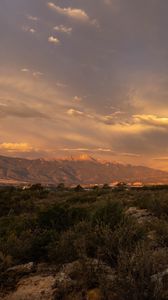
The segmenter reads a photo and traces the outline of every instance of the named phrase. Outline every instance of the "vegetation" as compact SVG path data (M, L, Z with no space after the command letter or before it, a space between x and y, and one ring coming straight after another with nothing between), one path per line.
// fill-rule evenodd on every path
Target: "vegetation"
M4 188L0 190L0 274L1 290L7 289L13 283L12 279L4 277L8 268L16 265L23 264L33 261L37 264L42 263L49 265L54 265L59 269L62 265L78 261L80 265L76 268L77 286L69 293L63 292L59 299L85 299L87 293L87 299L117 300L163 300L168 299L168 280L159 276L157 280L153 280L154 276L165 271L168 266L168 188L128 189L122 186L115 189L105 186L101 188L97 187L90 190L84 190L80 185L73 189L66 189L64 185L60 184L57 189L47 189L39 185L35 185L28 189L14 188ZM99 261L115 273L113 284L101 269L92 267L91 261ZM127 213L136 207L137 213Z

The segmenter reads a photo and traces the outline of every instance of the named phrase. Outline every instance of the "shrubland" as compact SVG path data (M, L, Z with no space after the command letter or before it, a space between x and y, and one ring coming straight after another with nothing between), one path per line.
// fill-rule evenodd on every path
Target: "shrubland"
M162 274L168 269L168 188L156 189L131 189L119 188L114 190L105 186L101 188L96 187L90 190L84 190L79 186L74 189L69 189L61 185L56 189L47 189L37 185L29 189L13 188L15 187L0 189L0 287L2 291L15 288L16 281L6 275L9 268L14 266L33 262L37 265L44 263L49 267L54 265L57 271L67 264L78 262L78 267L74 267L73 277L76 281L76 286L69 291L64 291L58 296L54 299L74 299L131 300L163 300L168 299L168 275L163 278ZM113 280L102 271L101 263L114 273ZM136 208L137 214L126 213L132 208ZM100 262L96 268L92 262ZM149 213L141 216L144 211Z

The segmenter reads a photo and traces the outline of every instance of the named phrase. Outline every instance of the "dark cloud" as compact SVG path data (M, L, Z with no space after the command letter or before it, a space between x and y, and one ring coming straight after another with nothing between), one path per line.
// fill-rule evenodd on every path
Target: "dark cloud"
M147 129L142 131L137 134L137 132L131 132L124 134L120 135L114 139L113 138L111 142L113 145L113 149L117 152L121 152L124 148L124 151L129 152L133 151L133 153L142 155L145 154L146 156L155 155L165 155L165 151L168 147L168 132L161 129L160 130L156 128L157 129Z
M16 103L12 103L14 102L9 100L3 101L0 100L0 118L12 117L21 118L49 118L43 112L39 111L38 111L34 108L27 105L23 103L18 103L15 101Z

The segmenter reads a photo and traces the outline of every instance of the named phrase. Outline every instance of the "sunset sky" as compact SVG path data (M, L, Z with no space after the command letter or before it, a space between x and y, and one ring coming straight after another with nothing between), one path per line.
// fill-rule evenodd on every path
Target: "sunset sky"
M102 159L138 165L146 165L157 168L168 170L168 0L55 0L47 2L47 0L0 0L0 155L34 158L43 157L50 159L60 157L78 156L84 153Z

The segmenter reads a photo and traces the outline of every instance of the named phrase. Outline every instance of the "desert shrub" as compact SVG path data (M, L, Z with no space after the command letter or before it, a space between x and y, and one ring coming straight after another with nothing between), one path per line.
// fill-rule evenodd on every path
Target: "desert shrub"
M81 263L76 273L77 286L63 299L72 299L86 297L88 291L97 289L104 293L103 300L164 300L168 299L165 288L167 283L161 281L151 282L151 276L166 269L168 262L167 254L168 236L168 220L167 211L168 203L167 199L168 193L166 189L154 189L121 191L98 188L91 191L68 189L47 192L43 189L37 190L5 189L0 191L0 282L5 269L12 265L33 261L38 262L47 262L60 265L76 261ZM125 216L124 212L128 206L137 206L141 208L146 208L158 218L151 218L152 222L147 224L138 224L137 220ZM114 285L110 287L106 277L102 278L101 272L92 270L92 266L86 265L87 260L101 261L116 271L118 275ZM85 292L84 297L81 291Z
M20 214L33 211L35 206L35 203L31 194L30 193L26 193L26 191L16 190L15 189L13 190L5 191L3 195L2 190L0 193L0 217L12 215L20 215Z
M54 262L57 263L67 263L83 257L91 257L93 258L97 256L98 242L99 237L98 234L98 229L94 228L89 222L84 221L77 224L69 230L62 232L58 240L54 241L49 246L48 250L49 260Z
M155 240L158 245L162 247L168 247L168 222L164 220L160 219L157 220L153 223L151 224L151 228L154 232Z
M136 198L135 203L135 204L141 208L143 208L147 209L153 213L155 215L160 218L161 217L168 217L168 195L167 191L154 191L148 190L146 191L141 191L141 194Z
M91 223L84 221L80 222L70 229L61 233L59 238L55 241L54 241L49 245L48 250L49 260L58 263L67 263L85 257L95 258L98 257L98 252L103 242L103 236L101 236L101 229L99 226L93 227Z
M147 235L146 229L142 226L136 223L136 221L131 218L124 218L122 222L113 230L109 227L108 226L99 228L98 238L99 244L98 242L99 252L99 257L108 264L113 267L117 265L120 252L125 251L129 251L129 252L133 251L137 244L141 241L146 239L146 235Z
M38 219L39 226L46 229L54 228L57 231L63 231L67 229L71 226L80 221L81 221L87 217L87 210L83 208L79 207L78 208L65 206L57 204L55 205L50 207L46 209L39 212Z
M11 233L6 239L7 240L3 240L3 245L2 250L4 251L5 255L9 255L13 258L12 259L15 264L20 264L25 263L31 261L37 261L41 260L45 261L47 258L46 248L51 239L48 233L44 233L38 234L38 236L35 235L35 231L34 233L29 231L23 231L18 237L15 233Z
M12 216L4 217L0 218L0 239L5 239L10 235L13 233L17 235L19 235L26 230L33 231L37 224L36 222L36 218L34 215L28 216L30 215L24 215L24 214L20 216Z
M5 237L0 239L1 244L0 249L0 251L3 251L6 256L10 255L11 256L14 263L17 264L23 263L31 261L44 261L48 260L48 245L54 240L57 238L56 232L51 230L44 230L36 228L33 231L29 229L22 230L22 231L18 233L17 231L12 231Z
M33 235L30 231L25 231L19 236L17 236L14 232L10 234L4 242L3 245L3 249L5 254L11 256L15 264L18 264L26 262L31 261L31 247Z
M58 235L55 231L51 230L46 230L36 229L38 230L34 231L33 238L32 236L31 243L29 252L30 258L31 256L31 261L48 261L48 248L50 244L54 241L58 239Z
M87 208L79 207L80 206L76 207L75 207L71 206L73 207L69 207L68 212L69 226L72 226L80 222L88 219L89 217L89 212Z
M0 273L4 271L12 265L13 261L11 256L9 255L7 255L2 252L0 252Z
M99 248L103 245L104 241L104 237L102 234L102 228L104 228L103 226L99 225L97 225L93 226L93 224L89 222L81 222L74 227L74 231L76 235L76 240L74 241L74 245L77 250L79 259L80 258L85 257L94 258L98 258L99 254Z
M121 220L123 216L123 207L120 201L114 201L116 200L110 201L110 200L100 204L97 204L97 206L94 212L93 211L92 220L93 224L102 224L110 226L112 228L114 228Z
M77 192L79 193L77 195L74 191L74 193L72 193L68 199L68 203L71 204L81 203L85 203L86 201L86 197L85 193L81 192Z
M134 220L130 219L126 219L117 227L113 230L109 225L99 224L95 224L88 222L80 222L70 229L62 233L57 241L55 241L49 245L49 257L50 261L54 261L56 263L66 263L83 257L96 258L100 259L113 267L116 266L118 260L118 256L121 251L133 251L139 241L146 239L146 230L142 226L137 224Z
M76 236L73 230L69 230L65 232L63 232L59 238L48 245L48 258L50 262L58 264L68 263L73 261L77 259L78 257L77 249L75 248L74 241L76 240Z
M122 221L116 229L114 233L114 239L115 239L119 249L124 250L132 251L137 243L140 241L145 239L147 235L147 228L142 225L137 223L133 218L129 217L124 217L122 220Z
M71 193L69 197L68 198L68 203L71 204L80 203L78 204L87 203L91 203L95 202L97 197L97 193L93 191L88 191L82 190L84 191L80 191Z
M154 282L152 280L152 276L157 273L164 269L166 260L168 262L168 255L166 249L156 250L150 249L150 247L141 242L135 249L134 253L126 252L121 252L119 258L117 271L116 284L115 289L121 300L131 300L129 299L138 300L156 300L168 299L164 297L166 290L158 281Z

